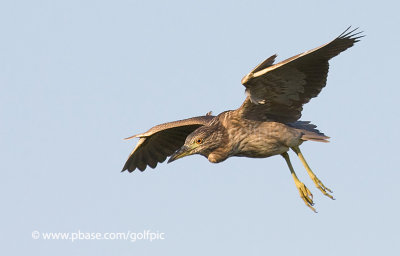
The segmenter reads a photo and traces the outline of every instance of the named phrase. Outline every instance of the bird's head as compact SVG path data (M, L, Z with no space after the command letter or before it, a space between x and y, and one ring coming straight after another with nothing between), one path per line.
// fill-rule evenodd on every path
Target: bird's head
M222 136L222 132L215 126L202 126L191 133L187 137L183 146L178 150L169 158L168 163L188 155L198 154L202 155L206 157L215 149L221 146Z

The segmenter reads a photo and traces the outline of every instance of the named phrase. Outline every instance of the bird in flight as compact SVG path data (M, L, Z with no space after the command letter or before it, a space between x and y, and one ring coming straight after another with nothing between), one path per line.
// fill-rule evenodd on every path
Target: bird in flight
M247 97L238 109L225 111L214 117L210 112L205 115L166 123L155 126L145 132L125 139L139 138L138 143L129 156L122 170L132 172L137 168L142 172L149 166L154 169L157 164L165 161L170 156L168 163L188 155L199 154L205 156L211 163L219 163L233 156L257 158L264 158L280 154L285 160L301 197L305 204L315 212L313 196L309 189L299 180L292 166L288 153L291 148L299 158L316 187L326 196L333 199L332 191L319 180L307 163L299 147L305 141L328 142L329 137L320 132L315 126L308 121L300 121L303 105L318 95L326 84L329 65L329 60L354 45L363 35L355 29L350 31L350 26L346 31L329 43L297 55L276 64L274 62L277 56L273 55L257 66L240 81L245 87Z

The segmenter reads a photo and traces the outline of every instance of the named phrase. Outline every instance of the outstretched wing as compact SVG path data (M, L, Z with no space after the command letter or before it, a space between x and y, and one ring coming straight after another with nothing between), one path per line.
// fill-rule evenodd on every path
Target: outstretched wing
M140 138L138 143L128 158L122 170L123 171L127 170L132 173L137 168L141 171L145 170L147 166L155 168L157 164L165 161L167 157L171 155L183 145L187 136L192 132L201 126L205 125L211 121L214 117L209 113L205 116L200 116L172 122L162 124L152 127L151 129L144 133L132 136L125 139Z
M349 28L344 32L331 42L314 49L305 52L273 65L276 55L272 56L258 66L242 79L242 83L246 88L247 98L238 110L242 117L257 120L273 120L287 123L297 121L301 116L302 106L318 95L326 83L329 66L329 60L349 48L362 37L359 32L353 33L358 29L355 29L349 32Z

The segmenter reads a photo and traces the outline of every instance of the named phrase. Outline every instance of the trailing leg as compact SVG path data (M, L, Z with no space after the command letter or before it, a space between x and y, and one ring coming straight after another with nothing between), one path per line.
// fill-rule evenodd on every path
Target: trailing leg
M292 150L297 154L308 173L310 177L313 181L317 188L326 196L334 200L333 196L330 194L328 193L334 193L322 183L312 171L305 159L299 148L300 147L292 147Z
M291 173L294 180L296 186L299 192L300 196L303 200L307 206L315 212L316 212L315 208L311 206L313 206L314 205L313 200L313 196L311 192L309 190L298 178L294 171L292 164L291 164L289 156L287 152L284 153L280 155L282 155L282 156L286 161Z

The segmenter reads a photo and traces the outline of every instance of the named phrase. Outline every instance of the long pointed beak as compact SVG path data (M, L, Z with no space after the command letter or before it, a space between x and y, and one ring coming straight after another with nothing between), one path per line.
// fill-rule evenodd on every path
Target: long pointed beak
M167 163L173 162L174 161L178 159L192 154L191 152L193 148L187 147L189 146L184 145L170 157Z

